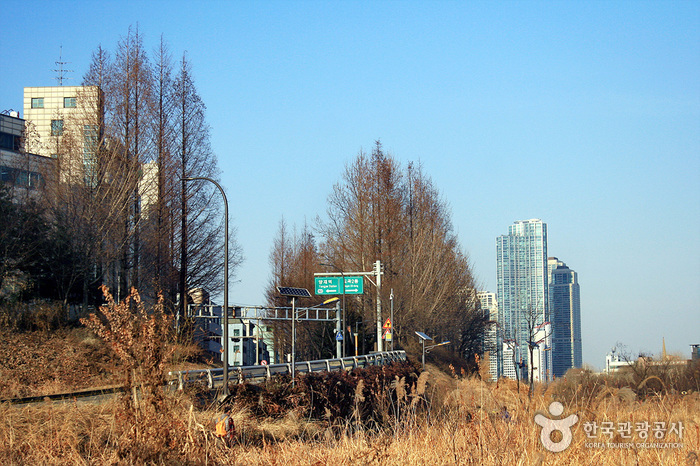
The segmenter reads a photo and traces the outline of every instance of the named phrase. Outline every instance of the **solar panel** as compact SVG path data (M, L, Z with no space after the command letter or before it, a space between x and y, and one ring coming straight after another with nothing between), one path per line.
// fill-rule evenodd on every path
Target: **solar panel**
M306 288L283 287L277 287L278 292L283 296L294 297L306 297L310 298L311 296L310 292Z
M416 331L415 333L418 335L421 340L428 340L432 341L433 339L427 335L425 333Z

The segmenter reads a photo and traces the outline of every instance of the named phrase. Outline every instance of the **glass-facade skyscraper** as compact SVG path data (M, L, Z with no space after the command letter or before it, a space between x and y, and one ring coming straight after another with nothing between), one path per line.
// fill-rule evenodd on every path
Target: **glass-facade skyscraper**
M547 259L547 225L539 219L517 221L509 227L508 235L499 236L496 241L497 257L497 299L499 307L499 322L505 343L509 343L515 352L515 362L519 365L520 375L523 379L527 378L530 366L528 344L534 336L534 328L549 321L549 313ZM539 373L539 380L551 380L551 352L548 343L548 335L537 347L544 353L536 355L541 362L535 368ZM504 369L508 364L504 357Z
M548 261L549 281L549 309L553 332L552 339L552 357L553 373L555 377L562 377L568 369L582 366L582 359L580 304L580 292L577 273L555 257L550 257Z

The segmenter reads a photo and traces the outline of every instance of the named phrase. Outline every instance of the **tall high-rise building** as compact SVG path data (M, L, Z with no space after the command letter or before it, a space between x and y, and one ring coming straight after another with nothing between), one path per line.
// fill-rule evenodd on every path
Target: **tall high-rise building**
M484 350L489 353L489 375L492 381L496 381L499 377L503 375L503 370L502 345L503 347L502 337L498 331L497 325L498 321L498 305L495 293L485 291L476 293L480 302L482 311L488 313L489 324L484 337Z
M548 322L547 231L547 225L539 219L517 221L510 226L508 235L499 236L496 241L497 257L497 297L499 308L499 325L503 335L504 343L508 342L515 355L515 361L520 371L519 377L528 378L530 362L529 346L534 344L534 339L539 327ZM542 362L533 368L539 372L536 377L540 380L547 380L551 378L551 352L547 347L548 335L539 335L543 346ZM504 356L504 370L507 363Z
M568 369L582 366L581 324L580 319L580 293L577 273L555 257L548 258L549 305L550 319L552 323L553 339L552 355L553 373L555 377L562 377Z

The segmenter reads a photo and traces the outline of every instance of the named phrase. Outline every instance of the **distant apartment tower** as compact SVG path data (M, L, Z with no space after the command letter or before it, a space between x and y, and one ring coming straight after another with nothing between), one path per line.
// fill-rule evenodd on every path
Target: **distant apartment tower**
M569 369L582 366L582 353L580 307L580 291L577 273L555 257L550 257L548 261L549 291L549 311L552 324L552 340L553 344L552 357L553 373L555 377L562 377Z
M529 357L528 344L534 336L535 328L548 321L547 232L547 225L539 219L517 221L509 227L508 235L499 236L496 241L497 257L497 298L499 309L499 323L502 329L504 342L514 353L515 361L520 371L519 377L526 379L529 373ZM539 364L535 369L541 372L536 376L540 380L548 380L551 376L550 364L551 360L551 351L546 351L543 357L544 364ZM505 376L515 370L511 361L508 368L507 356L505 352L503 357Z
M100 89L96 86L54 86L50 87L24 87L24 117L31 125L30 131L36 134L38 141L33 141L32 134L27 135L32 142L30 149L34 153L48 157L57 158L61 155L62 160L59 160L61 182L76 182L80 180L90 183L94 182L97 150L103 118L102 97Z
M534 367L533 374L533 380L538 382L547 381L552 379L552 325L549 321L535 327L534 334L531 343L531 348L528 352L528 363Z
M514 353L515 349L514 340L504 340L502 346L502 367L503 369L502 376L512 379L521 378L521 372L516 373L520 361L516 357L514 361Z
M484 351L489 353L489 375L492 381L497 381L499 377L503 374L502 342L502 338L498 329L498 305L495 293L491 292L484 291L476 293L480 302L482 311L486 313L489 319L489 324L485 333L484 342Z

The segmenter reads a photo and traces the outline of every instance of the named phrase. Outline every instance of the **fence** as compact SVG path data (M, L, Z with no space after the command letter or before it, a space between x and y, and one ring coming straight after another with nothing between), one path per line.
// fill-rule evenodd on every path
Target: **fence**
M357 368L362 368L372 365L384 365L396 361L406 361L406 355L404 350L380 352L367 355L347 357L338 359L331 359L297 362L295 364L295 373L303 373L342 370L351 370ZM229 366L229 380L238 383L248 382L259 383L268 380L277 375L291 374L291 363L281 364L246 366ZM223 367L214 369L209 369L169 372L168 386L182 391L185 385L194 384L204 384L211 389L223 383Z

